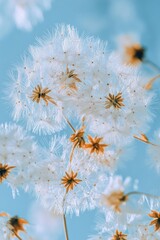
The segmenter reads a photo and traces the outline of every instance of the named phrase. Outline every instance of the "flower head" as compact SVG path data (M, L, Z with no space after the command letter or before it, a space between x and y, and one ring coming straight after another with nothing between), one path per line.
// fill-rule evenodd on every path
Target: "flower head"
M32 100L37 102L38 103L39 103L41 99L45 101L45 102L47 106L49 101L50 102L56 105L56 104L52 97L51 97L47 94L51 92L51 90L47 88L41 89L43 88L39 85L37 85L33 91L33 93L31 97Z
M70 140L74 145L80 147L80 148L84 146L85 145L85 141L83 136L84 136L85 131L85 127L84 126L82 127L74 133L71 135Z
M13 233L16 237L17 236L19 232L20 231L25 232L24 225L29 223L27 222L29 221L24 220L26 219L20 218L17 216L13 216L15 217L11 217L8 221L8 224L10 229Z
M7 179L8 176L10 172L14 167L15 169L15 166L9 166L6 164L2 165L0 162L0 183L4 182L3 181L3 180Z
M122 59L121 59L125 65L126 64L133 66L137 66L136 67L144 60L145 56L145 51L146 51L144 47L140 44L140 40L139 37L134 34L130 35L123 35L118 37L118 50Z
M98 135L102 136L106 142L114 146L126 144L133 140L133 135L138 133L141 131L146 131L152 118L149 109L153 96L150 91L149 95L145 90L138 74L137 70L122 64L117 60L116 56L112 55L108 59L106 55L104 55L106 65L103 67L104 62L97 67L97 72L92 74L92 81L87 80L83 85L83 81L77 93L77 99L75 99L74 109L80 116L84 115L86 126L92 134ZM146 117L145 119L138 114L142 111Z
M103 143L99 143L104 139L101 137L97 138L99 137L92 138L89 134L88 136L88 140L90 141L90 143L86 143L84 147L87 148L91 149L90 150L90 152L91 154L95 152L98 154L100 153L104 153L105 146L106 148L108 145Z
M72 170L70 173L65 172L65 176L61 179L61 183L63 184L66 189L66 193L68 193L68 191L73 190L74 187L81 182L81 180L76 178L78 173L74 173Z
M29 183L28 179L29 179L33 169L36 166L37 162L36 162L39 157L39 150L32 137L28 136L23 128L17 125L2 124L1 126L0 124L0 183L6 183L12 188L13 194L21 187L25 188L27 187Z
M64 83L62 86L62 90L63 88L66 89L77 91L78 90L77 85L77 83L79 83L82 81L78 78L78 74L75 73L75 69L68 70L70 69L67 67L66 73L62 74L64 75L64 79L62 78L64 80L61 80L65 82Z
M116 212L121 212L121 206L127 202L128 198L128 196L124 193L125 187L129 183L130 179L129 178L124 181L124 183L122 182L122 178L118 176L113 176L115 177L111 177L109 183L107 187L102 195L102 204L106 206L107 207L111 208Z
M14 71L12 76L13 80L10 97L13 105L13 116L16 121L23 119L26 124L28 129L40 133L51 134L64 128L65 126L64 115L68 118L72 117L76 115L73 102L77 99L77 92L79 91L81 84L85 82L90 74L89 80L91 78L94 67L91 62L97 61L104 55L103 50L103 45L99 44L99 40L88 38L84 38L80 37L75 29L69 26L62 26L57 28L54 34L44 40L38 41L38 46L30 47L30 54L25 59L23 63L23 67L19 67ZM86 56L86 51L90 52Z
M119 109L124 106L123 102L122 93L118 93L117 95L111 94L109 92L109 96L105 98L107 99L106 102L106 108L115 107L113 108Z
M62 137L53 139L51 146L49 150L46 154L46 160L39 165L34 171L34 175L30 181L34 182L36 196L37 196L41 204L46 208L58 214L69 213L75 213L78 215L80 211L83 211L87 209L94 209L97 204L99 204L99 200L106 181L108 180L108 176L102 172L102 174L95 174L97 170L96 164L93 161L91 164L91 159L84 152L82 148L76 148L75 152L73 156L72 163L69 158L72 147L72 144L68 142L66 138Z
M6 240L9 239L15 238L21 240L23 239L20 236L21 232L26 232L24 225L28 224L28 221L24 219L17 216L15 216L11 217L9 214L5 213L1 213L0 216L0 232L2 239Z
M131 46L126 46L125 51L126 58L126 62L129 64L133 64L134 65L138 64L144 60L145 54L145 50L141 45L137 43L138 44L135 44Z
M121 232L117 230L116 231L116 232L113 237L112 240L127 240L127 235L122 233L123 232Z
M149 215L152 219L153 218L155 219L151 221L150 224L150 225L154 225L155 227L155 231L156 231L160 230L160 212L158 212L154 210L152 210L151 213L148 214L148 217Z
M116 192L113 192L108 195L106 195L104 194L102 198L103 199L103 203L108 206L112 207L115 210L113 211L119 212L121 211L120 206L127 201L128 198L127 197L123 192L119 191L114 191Z

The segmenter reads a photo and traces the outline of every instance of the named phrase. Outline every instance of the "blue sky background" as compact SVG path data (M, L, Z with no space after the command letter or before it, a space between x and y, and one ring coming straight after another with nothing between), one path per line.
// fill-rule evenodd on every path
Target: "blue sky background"
M75 26L81 34L84 32L89 35L93 35L102 39L108 41L109 50L114 47L116 35L121 33L133 32L139 34L142 44L147 48L147 58L160 65L160 26L159 28L160 16L159 12L160 6L160 0L102 0L54 0L50 11L44 13L44 21L38 24L34 27L32 32L21 31L13 28L0 39L0 94L1 98L0 103L0 123L12 121L9 106L3 99L5 86L9 81L9 73L13 67L21 63L22 57L27 51L28 47L36 42L36 38L42 36L49 31L53 31L58 23L69 24ZM148 163L149 161L146 152L146 145L140 142L136 142L131 147L130 155L128 152L125 160L119 168L118 173L124 176L130 176L134 179L139 179L139 190L160 195L160 187L159 183L160 177L155 170L150 167ZM0 211L6 211L12 215L17 214L25 218L29 218L29 210L30 204L34 201L33 197L23 193L13 200L10 189L4 184L0 185ZM95 225L97 213L94 211L85 213L78 217L68 217L68 223L70 240L85 240L89 234L92 234ZM148 136L152 137L154 131L160 128L160 99L157 107L154 107L155 118L150 132ZM158 96L159 94L159 82L156 84ZM58 240L64 240L63 234ZM5 29L4 25L4 29L0 29L1 34Z

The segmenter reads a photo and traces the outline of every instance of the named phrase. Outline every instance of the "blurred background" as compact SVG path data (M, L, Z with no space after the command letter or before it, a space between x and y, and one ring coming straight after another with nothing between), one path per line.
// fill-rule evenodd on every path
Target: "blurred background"
M0 102L0 123L12 121L10 108L8 106L4 92L6 84L10 81L9 76L10 72L15 66L20 64L24 55L30 45L36 43L36 39L55 29L57 24L70 24L77 28L80 34L83 33L96 37L108 42L108 52L117 48L117 40L119 35L134 34L139 40L146 50L147 59L149 59L160 66L160 13L159 15L160 4L160 0L91 0L58 0L50 1L51 7L47 6L43 12L44 18L37 22L33 29L24 30L16 27L16 25L11 17L11 8L8 8L8 13L5 7L5 2L10 0L0 0L0 92L1 99ZM58 216L53 218L41 207L37 205L34 198L28 194L22 192L13 200L10 189L4 184L0 184L0 212L4 211L14 215L18 215L29 220L32 226L36 227L37 237L38 240L64 240L62 222ZM156 171L151 167L151 162L146 153L146 145L135 140L134 145L130 146L124 159L122 159L117 173L125 177L130 175L133 180L138 179L139 183L139 190L141 191L160 195L160 188L159 183L160 177ZM86 240L88 235L94 234L95 223L99 220L97 211L82 213L79 217L67 217L70 240ZM150 132L146 135L152 139L154 131L160 128L160 99L156 99L156 106L152 106L155 116ZM159 97L159 81L154 85ZM19 17L18 21L21 22L21 12L17 11ZM38 224L41 228L37 227Z

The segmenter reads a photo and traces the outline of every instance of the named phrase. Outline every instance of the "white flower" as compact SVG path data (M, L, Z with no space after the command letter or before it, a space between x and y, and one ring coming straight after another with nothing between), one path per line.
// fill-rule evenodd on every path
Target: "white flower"
M136 221L136 216L133 214L123 214L125 215L120 214L116 214L111 211L107 211L106 213L102 215L103 217L98 220L96 227L96 229L97 233L89 237L88 240L113 240L113 239L115 240L119 238L113 238L113 237L116 233L116 231L120 232L127 235L127 238L124 239L130 240L132 239L128 238L128 226L129 226L135 223L133 222Z
M140 225L134 229L134 231L133 236L134 236L133 240L158 240L160 238L160 234L156 232L153 231L149 225L141 225L143 224ZM130 238L131 240L131 237Z
M75 29L69 26L62 26L57 28L56 32L43 40L39 40L38 46L31 47L29 56L27 56L23 63L23 67L18 67L16 72L12 76L14 82L11 87L10 96L14 111L13 113L14 119L18 120L22 118L27 122L27 127L35 132L51 133L58 131L64 127L64 117L62 113L62 109L66 117L70 116L74 117L74 102L77 97L77 92L80 86L81 82L85 82L87 79L91 79L96 72L94 69L96 64L100 61L103 66L105 46L100 40L96 40L93 38L84 38L80 37Z
M32 30L32 27L38 23L36 22L42 21L43 19L43 10L46 10L50 8L52 0L10 0L4 1L6 0L0 0L0 7L2 4L3 10L2 14L0 11L0 16L2 16L2 20L4 18L11 23L11 24L16 25L17 28L27 30L27 31Z
M152 94L146 92L141 83L141 79L136 71L119 63L114 55L110 55L112 56L107 60L107 58L101 62L101 64L94 65L94 69L95 73L90 76L87 80L84 85L82 85L77 94L77 102L75 99L75 112L77 108L79 115L84 115L88 127L90 127L90 131L103 137L105 141L112 144L116 144L124 145L133 140L133 134L141 132L146 131L151 120L153 116L151 115L149 107L152 101ZM141 112L143 114L138 114Z
M125 190L126 188L129 184L131 180L129 177L124 180L124 183L121 176L111 176L108 184L102 195L102 204L106 207L110 209L111 208L116 212L121 212L121 209L122 205L126 204L126 203L128 199L128 195L125 194Z
M84 155L74 154L72 161L70 163L70 148L68 142L63 138L59 139L53 141L50 148L49 154L46 153L46 157L48 160L43 163L34 171L34 175L32 181L34 182L36 195L41 203L49 210L58 214L69 213L76 213L78 216L80 211L84 211L87 209L93 209L99 204L99 200L100 194L104 188L105 183L106 184L108 177L102 173L103 174L98 174L94 169L94 163L92 167L92 171L88 169L87 164L88 159Z
M93 38L83 38L79 36L75 29L69 26L61 26L56 30L55 34L43 40L39 40L39 46L30 48L30 55L24 60L23 67L17 68L17 73L13 74L14 83L12 87L10 96L14 110L13 114L15 120L24 119L29 129L49 134L58 131L64 127L64 118L68 118L76 116L79 118L85 117L88 126L94 134L99 134L111 143L126 143L133 138L133 134L141 132L148 127L148 124L152 118L149 108L152 98L152 94L146 92L142 85L141 80L136 71L119 63L111 54L110 58L106 52L106 44Z
M1 183L5 182L12 188L13 194L14 196L15 192L18 192L18 188L21 187L25 188L30 184L29 179L32 174L32 172L37 163L36 162L38 158L38 148L33 140L33 138L27 135L23 128L15 124L11 125L6 124L2 124L1 126L0 124L0 181Z

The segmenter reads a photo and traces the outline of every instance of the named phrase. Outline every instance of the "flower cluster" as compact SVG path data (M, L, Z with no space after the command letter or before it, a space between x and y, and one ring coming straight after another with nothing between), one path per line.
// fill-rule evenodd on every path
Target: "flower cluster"
M79 152L75 152L74 156L71 163L69 158L70 152L70 148L67 139L63 137L57 139L53 139L48 153L46 151L46 161L42 162L35 170L34 174L33 179L30 180L34 182L35 190L36 194L41 203L48 209L56 214L71 213L75 212L78 216L80 211L84 211L87 209L94 209L99 203L100 196L103 189L108 179L105 173L96 174L96 164L89 156ZM92 169L91 166L91 160L92 162Z
M18 67L16 72L13 73L13 80L12 90L10 96L14 108L13 115L16 120L23 118L27 124L27 127L35 132L50 133L61 130L65 125L66 119L75 116L79 119L85 117L85 122L90 131L103 137L107 143L116 144L125 144L133 139L133 135L147 130L149 124L152 119L152 115L150 112L150 105L152 102L153 95L145 90L136 70L119 63L115 56L109 56L106 49L106 44L98 40L90 38L81 38L73 27L63 26L58 28L55 34L44 40L39 40L39 47L30 47L30 54L25 60L22 67Z
M114 178L111 178L107 188L104 193L102 197L102 202L105 207L103 210L103 217L100 225L98 222L97 227L98 233L88 238L90 240L106 240L104 239L113 240L150 240L148 239L158 240L160 236L159 229L160 231L160 223L159 225L160 217L160 212L156 210L160 208L160 197L152 196L147 194L134 191L126 193L125 192L130 179L126 179L123 183L121 176L114 176ZM138 199L133 199L137 196L138 194ZM135 205L133 200L135 200Z
M1 137L0 170L0 183L5 181L16 191L20 185L26 190L31 190L42 205L53 214L62 214L65 223L66 215L74 213L78 216L82 211L100 208L105 216L104 223L100 226L98 235L92 236L90 240L107 239L118 240L157 239L158 235L160 214L158 210L159 205L154 204L144 213L141 207L146 200L148 195L137 191L125 192L130 181L129 177L123 182L122 177L114 175L125 150L125 146L135 139L143 142L157 149L155 153L157 159L159 149L156 144L152 143L144 133L149 129L153 116L150 106L153 102L154 94L150 91L146 91L143 80L135 66L144 60L144 49L137 44L132 47L126 47L125 53L128 57L125 64L120 60L121 56L114 53L108 53L105 42L89 37L81 37L72 26L59 26L54 33L46 38L38 40L38 46L30 46L29 53L25 58L22 65L13 72L9 96L13 109L13 117L15 121L22 123L32 132L46 137L47 146L39 147L34 142L32 137L26 135L22 128L16 125L2 125L0 133ZM18 232L24 230L22 225L17 229L11 229L11 234L19 237ZM133 200L136 195L138 204L135 210ZM11 220L7 220L7 224L11 225ZM149 224L149 217L154 219ZM154 231L150 225L156 226ZM65 231L67 236L66 224Z

